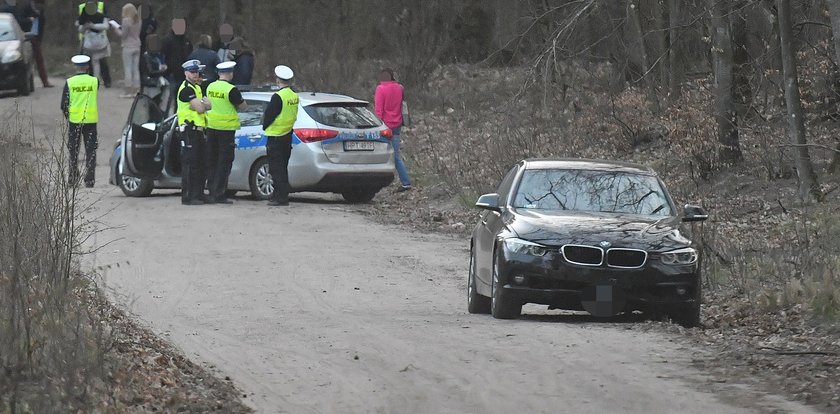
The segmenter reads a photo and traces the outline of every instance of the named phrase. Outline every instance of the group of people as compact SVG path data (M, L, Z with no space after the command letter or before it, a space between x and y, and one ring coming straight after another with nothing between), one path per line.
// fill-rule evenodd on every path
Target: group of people
M210 35L201 35L195 49L186 35L185 19L173 18L169 35L161 39L156 33L157 23L147 2L138 8L130 3L124 5L121 25L106 18L104 1L87 1L79 5L78 27L81 41L81 53L71 58L78 72L68 79L63 92L61 107L69 124L70 182L79 183L78 157L81 145L85 146L85 170L83 181L87 187L93 187L95 182L98 113L97 100L100 76L106 88L111 85L106 59L111 52L106 32L113 29L122 40L127 96L141 92L152 98L167 113L170 107L176 110L180 124L182 171L182 204L189 205L213 203L229 204L226 194L228 180L235 154L235 133L240 127L238 112L247 106L237 85L250 85L254 66L254 53L241 37L236 37L230 24L220 26L218 42L214 43ZM289 67L281 65L274 70L278 90L265 109L262 122L267 141L267 157L274 188L268 205L280 206L289 204L288 165L292 150L292 130L297 117L299 98L290 86L295 73ZM374 103L376 115L393 131L392 143L395 155L395 164L401 184L399 191L412 189L406 166L400 155L400 134L403 123L404 88L395 79L393 69L381 70ZM43 32L43 0L32 0L33 13L41 13L31 22Z
M236 63L231 61L218 63L215 68L218 79L205 85L201 76L205 67L198 59L189 59L181 65L184 81L179 85L176 97L180 136L182 171L182 204L192 206L206 204L231 204L226 196L228 179L235 156L235 133L240 127L238 112L246 108L247 104L233 81ZM84 143L86 156L84 182L87 188L93 187L95 183L98 111L97 101L99 80L88 72L95 61L88 55L76 55L71 60L78 73L68 79L62 97L61 108L68 122L68 148L71 161L69 179L72 184L79 182L78 160L80 145ZM275 68L276 83L279 89L267 106L263 118L263 128L268 140L267 147L269 171L273 179L274 189L269 202L270 207L289 205L288 163L291 154L293 126L297 118L299 97L290 87L294 74L291 68L282 65Z
M24 7L19 7L16 0L4 0L0 6L0 13L9 13L14 15L19 25L23 31L31 34L31 41L35 62L42 85L46 88L54 86L49 83L43 53L43 38L46 26L45 0L32 0Z

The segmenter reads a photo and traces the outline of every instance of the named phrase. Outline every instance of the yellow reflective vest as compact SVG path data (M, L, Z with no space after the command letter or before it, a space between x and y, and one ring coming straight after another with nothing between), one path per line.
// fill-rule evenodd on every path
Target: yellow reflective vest
M212 109L206 113L207 127L215 130L224 131L237 131L240 127L240 122L237 110L230 100L230 92L236 87L229 82L222 80L218 80L211 83L207 88L207 96L211 103Z
M177 102L177 115L179 124L184 124L188 122L192 123L197 127L207 127L206 114L201 114L191 108L189 102L183 102L179 99L180 95L184 88L189 87L193 89L198 100L202 100L203 96L201 88L199 85L190 84L188 81L184 81L179 88L176 98Z
M85 74L78 74L68 79L67 82L69 96L68 109L68 122L76 124L94 124L98 122L98 109L97 105L98 83L98 79L92 76Z
M299 97L290 87L286 87L277 92L282 100L283 106L280 114L265 131L265 136L283 136L292 132L294 124L297 118L299 102Z

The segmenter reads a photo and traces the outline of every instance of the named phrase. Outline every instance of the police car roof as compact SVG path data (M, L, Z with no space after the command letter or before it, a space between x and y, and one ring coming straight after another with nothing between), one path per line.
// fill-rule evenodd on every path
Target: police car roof
M349 103L368 104L369 102L351 97L346 95L318 92L297 92L302 105L308 105L330 103ZM267 90L263 89L255 90L252 88L250 92L246 89L240 88L245 99L269 101L276 90Z

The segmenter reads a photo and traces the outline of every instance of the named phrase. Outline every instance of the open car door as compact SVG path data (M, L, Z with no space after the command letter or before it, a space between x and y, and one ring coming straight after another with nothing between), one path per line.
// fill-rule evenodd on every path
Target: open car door
M162 173L164 162L161 149L163 145L163 138L164 134L160 127L165 115L150 97L140 94L135 98L128 119L128 128L122 139L124 170L126 174L140 178L157 179Z

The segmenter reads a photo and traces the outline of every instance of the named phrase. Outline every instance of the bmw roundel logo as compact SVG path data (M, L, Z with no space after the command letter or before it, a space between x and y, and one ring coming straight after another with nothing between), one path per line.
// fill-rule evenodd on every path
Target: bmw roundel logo
M611 243L607 241L603 241L599 243L599 245L600 247L606 249L610 247L611 245Z

